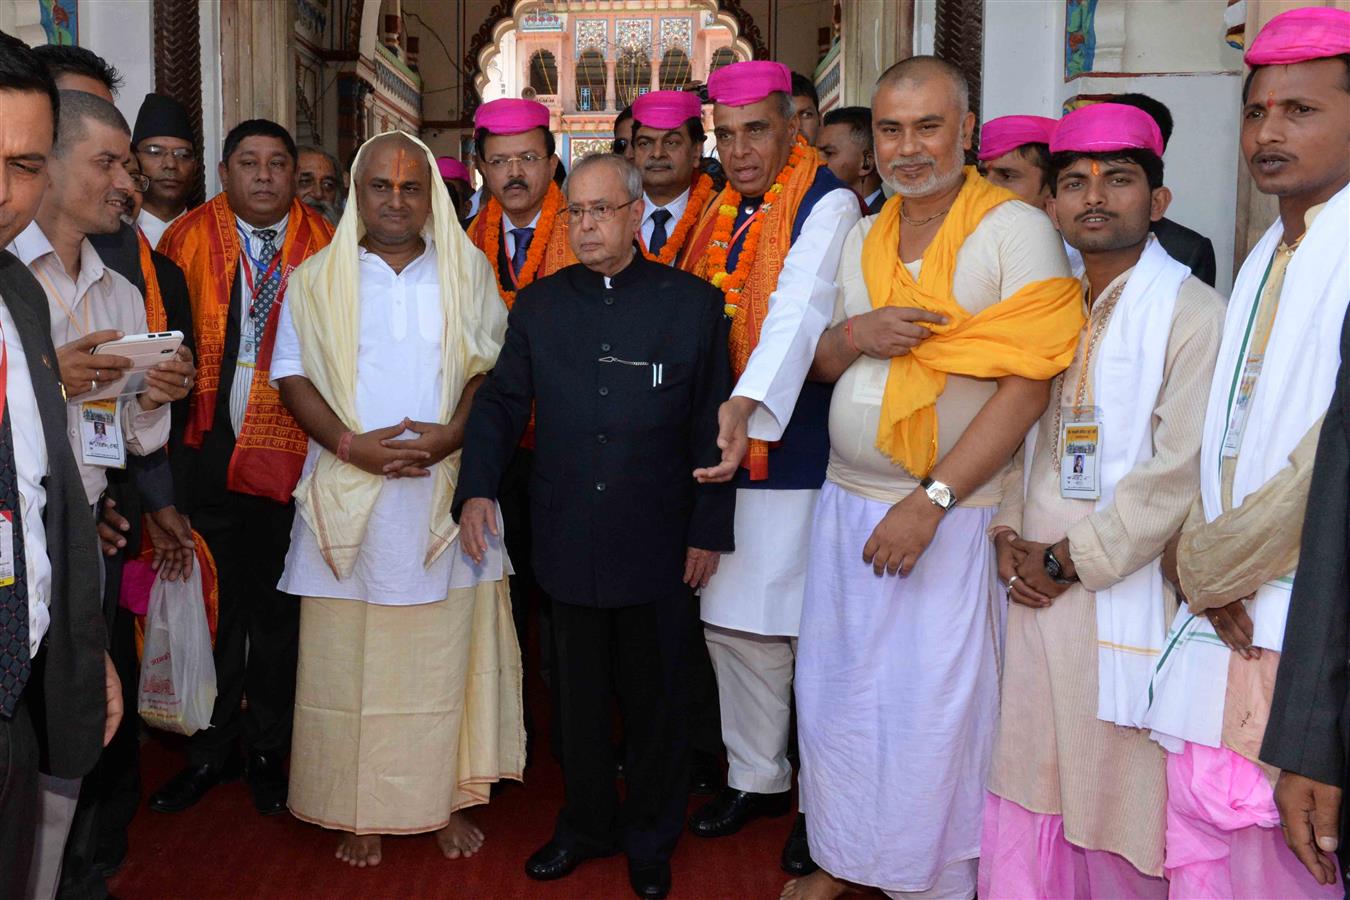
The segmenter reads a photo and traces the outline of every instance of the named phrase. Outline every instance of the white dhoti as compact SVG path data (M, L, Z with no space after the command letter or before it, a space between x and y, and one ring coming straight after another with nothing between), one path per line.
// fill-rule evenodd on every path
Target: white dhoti
M526 752L522 719L520 658L504 579L450 591L446 601L408 606L385 606L346 599L303 597L289 798L290 809L298 819L362 835L429 832L446 826L452 811L488 802L490 785L504 778L521 779Z
M984 791L998 711L997 635L1003 598L997 587L993 550L985 533L994 509L957 507L946 514L934 538L909 577L877 576L862 559L862 548L890 505L861 498L827 481L816 508L796 674L802 805L809 821L811 858L832 875L894 894L928 892L925 896L968 897L974 896Z
M718 688L722 735L728 758L728 785L734 789L759 793L776 793L790 790L792 770L786 756L791 718L791 696L796 647L805 583L811 520L819 490L792 490L738 489L735 522L736 551L722 556L717 573L701 594L701 616Z

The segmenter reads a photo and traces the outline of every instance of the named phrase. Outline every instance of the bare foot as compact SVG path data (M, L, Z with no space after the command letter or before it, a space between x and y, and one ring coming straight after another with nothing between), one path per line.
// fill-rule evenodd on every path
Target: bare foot
M484 841L484 833L463 813L453 813L450 817L448 824L435 833L437 843L444 856L448 859L467 858L473 856L481 847Z
M350 833L344 833L340 839L335 856L354 867L377 866L381 860L381 836L377 834L371 835L357 835Z
M853 891L853 887L849 883L835 878L823 869L819 869L811 874L788 882L784 887L780 895L780 900L832 900Z

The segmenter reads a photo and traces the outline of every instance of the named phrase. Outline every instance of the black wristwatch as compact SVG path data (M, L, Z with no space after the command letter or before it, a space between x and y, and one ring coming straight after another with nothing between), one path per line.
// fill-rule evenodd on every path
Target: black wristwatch
M1053 553L1053 545L1047 547L1044 556L1044 567L1047 574L1056 583L1065 585L1074 583L1078 578L1069 578L1065 577L1063 566Z

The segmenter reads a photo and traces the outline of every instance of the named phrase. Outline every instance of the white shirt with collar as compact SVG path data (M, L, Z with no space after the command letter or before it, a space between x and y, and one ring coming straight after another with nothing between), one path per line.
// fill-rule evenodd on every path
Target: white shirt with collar
M655 226L652 215L659 210L663 209L670 213L671 217L666 224L666 236L669 240L675 229L686 209L691 195L692 185L664 206L659 206L644 191L643 200L645 205L644 216L641 227L641 234L644 247L649 247ZM700 173L695 172L695 178Z
M380 605L412 605L445 600L448 591L503 577L503 558L500 539L491 539L483 564L477 566L452 545L429 568L424 566L432 511L435 478L402 478L384 480L351 575L340 581L324 560L315 535L302 516L296 516L280 589L297 595L350 599ZM424 253L397 273L378 255L359 247L359 342L357 359L356 412L363 430L385 427L406 418L430 423L439 419L443 378L441 363L444 322L435 247L429 238ZM282 306L270 372L274 384L284 377L305 375L300 340L287 305ZM303 473L307 477L317 464L321 446L311 439ZM410 431L399 437L416 437Z
M0 323L7 360L6 405L9 413L18 490L21 504L21 533L25 558L25 572L28 600L30 658L35 656L50 623L51 567L43 518L47 497L44 484L49 468L44 432L28 367L26 354L16 324L4 302L0 302Z
M263 227L255 228L236 216L237 228L247 240L246 253L241 253L240 270L237 276L240 282L240 345L229 398L229 410L232 427L236 436L240 433L245 415L254 375L258 343L263 335L256 333L252 317L248 314L255 295L243 270L246 265L252 277L253 285L257 286L270 260L260 258L264 242L256 233ZM278 222L265 228L275 231L274 243L279 254L283 248L289 217L288 213ZM265 267L260 271L253 263L255 258ZM285 265L282 259L279 268Z
M159 241L170 226L182 216L183 212L168 220L161 219L153 214L143 207L137 220L136 224L144 234L152 248L157 248Z
M128 335L143 334L148 330L144 301L139 291L121 275L107 267L87 239L80 241L80 274L73 281L36 219L14 239L9 249L26 265L47 294L53 344L58 348L97 330L118 330ZM169 438L170 410L168 403L149 411L143 410L133 395L120 400L119 417L128 454L145 455L163 446ZM96 503L107 486L106 467L84 463L80 435L82 401L76 394L67 405L67 431L90 506Z

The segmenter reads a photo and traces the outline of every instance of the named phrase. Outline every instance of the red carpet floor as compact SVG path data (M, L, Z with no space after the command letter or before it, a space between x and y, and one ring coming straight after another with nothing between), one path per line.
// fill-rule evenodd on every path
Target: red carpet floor
M255 812L243 780L218 787L193 809L177 814L154 813L142 805L131 827L129 856L123 869L109 882L110 892L124 900L171 898L536 898L543 900L584 900L633 897L623 856L587 862L567 878L551 883L532 882L522 872L526 857L549 838L562 797L561 771L546 752L540 752L526 773L525 785L511 783L487 806L470 811L487 836L483 851L468 860L444 860L430 835L384 838L382 863L374 869L355 870L333 858L337 835L284 814L264 819ZM787 877L778 868L778 854L791 826L791 817L754 822L738 835L711 841L685 833L672 860L673 881L672 900L776 898ZM157 736L143 746L142 773L146 798L184 763L175 739ZM695 796L691 808L705 800Z

